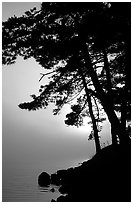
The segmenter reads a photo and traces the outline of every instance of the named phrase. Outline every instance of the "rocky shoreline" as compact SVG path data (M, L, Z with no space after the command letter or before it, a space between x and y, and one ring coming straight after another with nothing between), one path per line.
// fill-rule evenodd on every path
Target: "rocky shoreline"
M84 162L79 166L74 168L70 168L62 170L58 170L56 173L49 175L48 173L44 172L41 173L38 178L38 184L41 186L46 186L52 184L59 186L59 191L62 195L56 199L57 202L131 202L131 149L130 145L127 147L122 147L118 144L115 148L111 145L103 149L102 149L100 153L95 155L92 159ZM50 190L54 192L54 189ZM56 200L51 200L54 201Z

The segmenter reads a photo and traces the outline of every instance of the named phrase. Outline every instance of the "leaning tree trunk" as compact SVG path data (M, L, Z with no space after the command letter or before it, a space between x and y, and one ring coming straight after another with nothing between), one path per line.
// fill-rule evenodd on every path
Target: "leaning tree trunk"
M100 151L101 147L100 148L100 143L99 139L97 126L95 117L93 113L92 105L91 98L89 95L87 98L89 109L89 111L92 121L94 133L94 136L96 148L96 153L98 153ZM90 98L88 101L89 96Z
M97 126L95 117L93 113L92 103L91 100L91 96L89 94L86 81L83 73L81 68L79 66L79 72L82 78L83 83L85 90L87 98L88 105L89 109L89 112L91 117L94 133L94 137L96 148L96 153L97 153L101 150L100 143L99 139Z
M122 132L122 128L118 118L115 113L114 109L110 103L110 101L108 97L103 90L99 81L96 73L93 68L88 51L86 44L82 41L81 43L83 55L84 55L84 59L86 64L86 67L88 67L88 72L92 80L94 86L97 93L98 98L99 98L104 109L108 117L109 121L111 124L112 130L113 128L114 135L118 135L119 139L120 139L120 143L124 143L128 141L127 140L126 135Z

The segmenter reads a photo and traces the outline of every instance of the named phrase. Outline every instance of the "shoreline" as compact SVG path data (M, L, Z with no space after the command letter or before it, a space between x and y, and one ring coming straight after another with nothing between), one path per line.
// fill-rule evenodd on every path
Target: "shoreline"
M100 153L93 156L92 159L85 161L80 165L76 167L72 167L67 169L58 170L56 173L49 175L50 180L48 181L52 184L59 186L59 191L61 194L56 200L52 199L51 201L64 202L130 202L131 198L131 158L130 160L131 154L131 148L130 146L122 148L120 144L115 147L111 145L110 146L103 148ZM45 177L41 179L45 182Z

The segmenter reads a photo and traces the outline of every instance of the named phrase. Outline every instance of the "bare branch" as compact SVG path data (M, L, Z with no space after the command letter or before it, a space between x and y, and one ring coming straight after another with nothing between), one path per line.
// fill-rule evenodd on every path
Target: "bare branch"
M39 83L41 81L44 76L51 74L57 71L55 69L54 71L46 73L47 74L39 73L42 75L40 79L39 78Z
M72 101L79 96L84 88L85 87L83 87L78 94L76 94L73 98L66 102L68 103Z

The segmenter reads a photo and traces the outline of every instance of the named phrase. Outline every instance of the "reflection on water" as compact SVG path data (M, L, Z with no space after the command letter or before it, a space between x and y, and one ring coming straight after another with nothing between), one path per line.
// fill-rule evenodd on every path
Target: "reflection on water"
M48 187L43 188L38 186L37 181L38 174L36 173L26 171L28 170L21 169L21 171L8 171L8 173L4 171L3 174L3 180L2 197L2 201L5 202L49 202L53 199L56 200L60 195L59 191L58 190L59 187L52 185ZM53 188L55 189L53 193L51 190Z
M41 163L37 163L33 162L33 164L29 163L29 165L27 164L19 165L15 163L12 166L12 163L7 163L3 162L2 170L2 201L5 202L49 202L53 199L55 200L61 195L58 190L60 186L51 185L47 187L43 188L38 186L38 175L45 170L46 171L50 174L56 172L56 170L68 168L72 166L78 166L78 163L84 161L80 159L80 160L65 162L63 164L62 160L60 166L55 163L53 164L53 168L51 168L51 171L47 171L46 167L48 165L44 165L41 161Z
M49 187L40 187L39 191L40 189L40 192L48 192L49 191Z
M58 186L52 184L50 185L46 186L48 187L42 187L38 186L38 187L41 193L42 192L46 192L59 193L58 189L59 189L60 186Z

